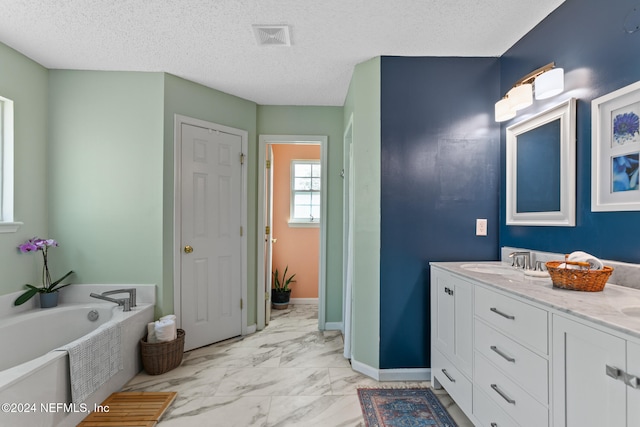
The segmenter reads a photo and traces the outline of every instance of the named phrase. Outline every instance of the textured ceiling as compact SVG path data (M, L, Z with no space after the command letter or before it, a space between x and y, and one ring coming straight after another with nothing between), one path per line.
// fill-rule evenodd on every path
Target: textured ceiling
M0 9L0 41L51 69L146 71L167 72L264 105L343 105L355 64L379 55L416 56L500 56L565 0L375 0L64 0L3 0ZM292 47L258 46L252 28L254 24L285 24L291 27Z

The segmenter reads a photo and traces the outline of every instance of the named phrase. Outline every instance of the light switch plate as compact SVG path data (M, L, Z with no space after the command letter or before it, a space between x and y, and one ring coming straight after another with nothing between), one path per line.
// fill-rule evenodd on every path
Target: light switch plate
M487 236L487 219L480 219L480 218L476 220L476 235L479 236Z

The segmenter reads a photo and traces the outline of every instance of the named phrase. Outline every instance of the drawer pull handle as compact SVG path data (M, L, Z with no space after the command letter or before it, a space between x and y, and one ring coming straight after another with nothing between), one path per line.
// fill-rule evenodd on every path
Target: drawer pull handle
M516 402L505 394L504 392L500 390L496 384L490 384L491 388L497 393L506 401L510 404L516 405L515 404Z
M457 382L455 380L455 379L450 376L446 370L447 369L442 369L443 374L453 383Z
M493 307L489 310L501 316L510 320L515 320L515 316L506 314L498 310L497 308Z
M507 355L500 350L495 346L491 346L490 349L509 362L514 363L515 363L515 359Z
M618 379L618 378L621 374L621 370L618 368L609 365L605 365L606 369L605 371L607 376L612 377L610 378Z

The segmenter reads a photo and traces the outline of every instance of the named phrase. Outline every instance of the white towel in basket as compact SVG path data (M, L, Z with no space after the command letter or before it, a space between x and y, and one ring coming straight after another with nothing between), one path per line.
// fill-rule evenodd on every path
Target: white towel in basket
M604 266L601 260L594 256L585 252L581 251L576 251L569 254L567 261L586 262L590 264L589 268L592 270L602 270ZM574 265L566 265L563 263L558 266L558 268L581 269L584 267Z

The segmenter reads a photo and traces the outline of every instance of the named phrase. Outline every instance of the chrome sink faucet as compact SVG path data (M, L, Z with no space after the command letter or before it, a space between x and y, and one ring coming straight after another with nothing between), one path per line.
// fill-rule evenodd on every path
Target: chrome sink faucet
M516 268L522 268L525 270L531 270L531 252L527 251L517 251L509 254L509 258L512 258L512 266ZM520 259L524 260L523 261L523 265L520 264Z

